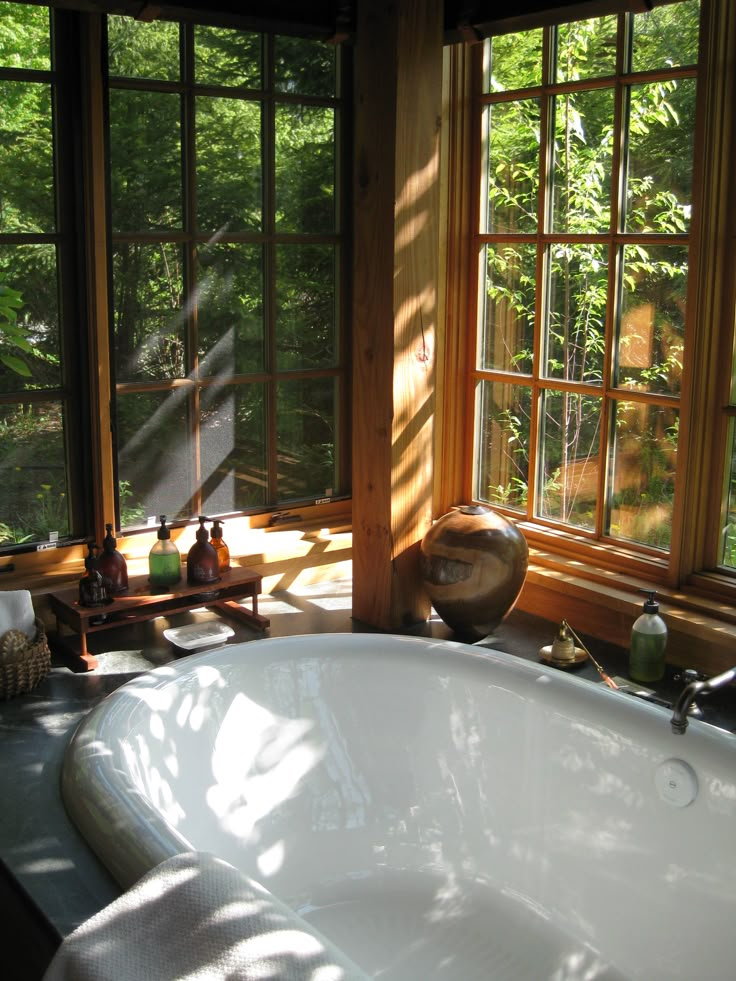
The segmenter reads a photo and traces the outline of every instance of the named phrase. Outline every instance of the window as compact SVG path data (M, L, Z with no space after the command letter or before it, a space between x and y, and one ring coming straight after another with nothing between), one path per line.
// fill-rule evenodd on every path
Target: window
M0 2L0 477L0 551L25 551L90 539L109 520L132 532L163 512L171 520L260 512L349 496L347 293L348 272L344 171L346 134L342 89L343 59L340 47L308 39L165 20L143 23L129 17L76 13L28 4Z
M473 375L475 431L472 496L578 541L612 542L643 556L667 556L673 527L689 299L699 23L699 0L688 0L643 14L609 16L489 39L477 67L480 162L477 249L479 265Z
M3 2L0 12L0 484L0 548L14 550L34 542L64 541L85 533L89 517L83 493L84 449L79 440L80 374L85 345L78 342L81 312L78 307L76 240L73 183L61 191L69 176L70 152L69 134L58 124L67 111L73 81L57 62L56 50L64 41L62 30L51 33L48 9Z
M112 242L112 289L117 451L122 527L131 527L159 513L183 520L202 512L212 516L332 497L346 492L347 480L340 452L345 400L345 354L339 313L344 265L338 194L340 116L336 48L303 40L167 22L147 24L112 16L109 20L109 123Z

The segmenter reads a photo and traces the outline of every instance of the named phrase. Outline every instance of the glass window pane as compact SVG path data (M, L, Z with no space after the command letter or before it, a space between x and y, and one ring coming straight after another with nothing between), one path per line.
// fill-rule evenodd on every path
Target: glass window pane
M336 259L334 246L326 245L281 245L276 247L276 350L278 370L310 369L333 366L337 360L336 337Z
M118 382L172 379L186 377L186 327L183 306L182 258L180 246L171 244L144 245L139 243L121 243L113 251L114 352Z
M634 18L632 65L634 72L685 65L696 64L698 57L699 19L700 7L699 0L686 0L682 3L657 7L645 13L637 14Z
M729 433L727 445L726 476L722 523L722 533L720 547L719 564L731 569L736 569L736 421L732 417L729 423Z
M180 76L179 27L176 23L164 21L143 22L135 20L131 17L110 15L108 19L108 54L110 75L115 76L162 80L178 80Z
M557 81L564 82L610 75L614 74L616 66L617 21L616 15L581 21L577 21L560 25L557 30Z
M0 498L0 546L49 539L49 532L56 531L61 539L70 533L69 502L66 473L63 408L60 402L35 402L31 404L0 405L0 483L3 489Z
M593 532L596 526L596 502L598 497L600 468L599 463L600 431L602 399L572 392L545 391L542 398L540 445L541 470L538 489L537 514L541 517L558 521Z
M224 376L262 371L265 366L265 344L263 310L263 254L261 245L219 244L199 249L198 255L198 282L197 291L200 376Z
M310 96L330 97L336 95L336 50L334 45L320 44L297 37L276 36L274 43L274 71L275 87L277 92Z
M487 232L515 232L532 233L536 231L539 182L540 106L536 99L487 106L484 123L488 130L488 207L486 217Z
M693 142L695 125L696 83L694 79L679 79L632 86L629 91L628 164L626 176L626 227L628 231L678 234L689 231L691 217Z
M265 429L265 393L263 385L221 386L205 387L201 393L201 476L203 513L213 516L261 506L267 502L267 485Z
M17 3L3 3L0 12L0 67L42 70L51 70L49 9L42 7Z
M330 377L281 382L277 386L277 399L278 501L306 498L331 497L336 487L336 380Z
M195 456L190 434L189 415L189 395L185 389L180 388L170 392L136 393L117 394L118 475L121 489L122 505L131 524L137 524L151 516L166 514L169 519L188 519L192 513L192 497L194 480L193 463Z
M542 85L543 37L542 28L520 33L500 35L492 38L487 41L484 92L499 92Z
M615 403L611 468L612 495L608 520L609 533L614 537L661 549L669 548L674 494L675 472L679 426L679 412L673 408L619 401Z
M610 197L613 144L614 89L603 89L561 94L554 99L553 230L558 232L585 233L608 231L610 222Z
M529 460L528 453L531 413L531 389L523 386L484 381L479 384L476 391L476 416L478 421L476 435L474 495L478 500L523 511L526 507L529 475Z
M276 106L275 182L276 186L276 226L279 232L298 233L330 233L335 231L335 123L333 110L300 105Z
M205 85L232 86L254 88L261 88L261 35L224 28L196 25L195 30L195 83Z
M182 228L182 214L180 122L180 98L178 94L112 89L110 93L110 152L112 225L114 231L142 231Z
M496 246L488 245L483 251L486 288L482 296L481 327L479 345L478 363L480 368L528 373L532 371L535 308L536 302L536 245L516 243Z
M55 214L52 107L51 87L45 84L0 80L0 233L48 233L56 230Z
M682 376L688 260L688 249L683 246L626 246L623 251L623 284L618 344L617 385L637 390L667 394L679 394Z
M261 228L262 216L261 108L259 103L227 98L198 97L196 101L197 201L197 224L200 231L212 233L223 230L236 231L256 231Z
M15 320L8 323L0 316L0 391L4 393L61 387L61 372L57 280L57 253L54 245L0 246L0 286L4 285L21 294L19 307L14 308Z
M560 244L549 247L548 275L549 280L545 358L547 376L592 384L601 384L603 380L608 279L608 254L605 246L589 244Z

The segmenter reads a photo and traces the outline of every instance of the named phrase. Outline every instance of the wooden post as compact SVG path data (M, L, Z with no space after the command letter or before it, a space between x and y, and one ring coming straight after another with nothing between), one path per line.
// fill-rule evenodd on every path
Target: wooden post
M394 629L427 619L431 608L420 582L418 567L419 543L432 521L435 350L438 318L439 174L442 83L442 6L430 0L368 0L358 5L355 75L355 104L353 380L353 616L382 629Z

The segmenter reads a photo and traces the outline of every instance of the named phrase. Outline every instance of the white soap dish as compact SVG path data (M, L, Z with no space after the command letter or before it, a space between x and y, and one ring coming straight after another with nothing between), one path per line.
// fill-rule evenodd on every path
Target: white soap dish
M177 646L184 649L189 650L219 642L224 642L234 634L233 628L217 620L204 622L190 624L179 627L165 629L163 633L165 638Z

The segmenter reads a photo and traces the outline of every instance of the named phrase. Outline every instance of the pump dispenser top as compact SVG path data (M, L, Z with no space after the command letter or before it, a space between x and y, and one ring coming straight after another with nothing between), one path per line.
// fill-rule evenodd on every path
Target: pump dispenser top
M181 581L181 560L179 550L171 539L170 531L166 526L166 516L161 514L160 519L161 523L157 533L157 541L149 552L149 576L151 584L156 587L166 587Z
M640 592L647 594L647 598L643 605L643 611L632 626L629 660L629 674L632 680L643 682L654 682L662 679L665 672L665 650L667 642L667 627L664 621L659 615L659 604L655 601L656 590L640 589Z

